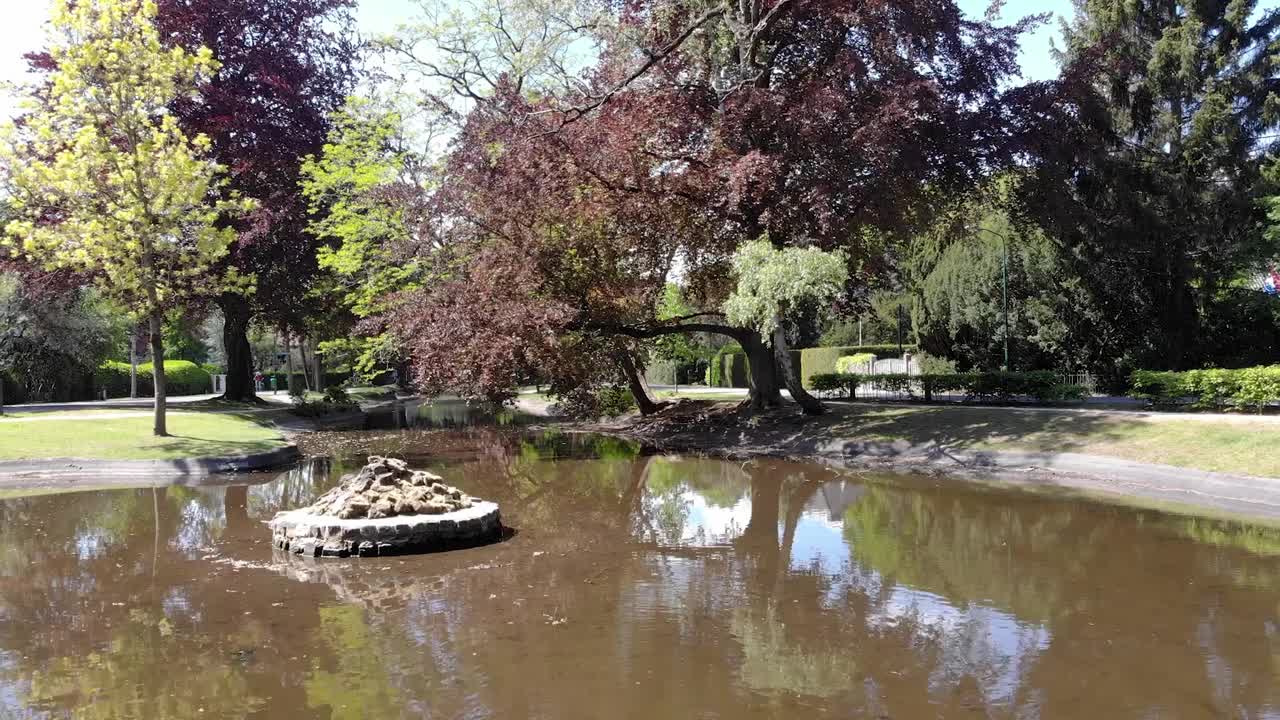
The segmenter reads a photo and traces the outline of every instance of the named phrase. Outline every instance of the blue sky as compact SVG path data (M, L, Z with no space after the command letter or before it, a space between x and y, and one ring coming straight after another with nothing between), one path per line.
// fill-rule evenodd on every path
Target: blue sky
M48 0L7 0L3 21L0 25L0 81L21 81L24 72L23 53L40 47L43 37L41 26L48 12ZM416 13L416 4L411 0L360 0L357 18L362 31L370 34L392 31L397 24L412 20ZM1057 20L1025 39L1022 55L1023 74L1027 80L1050 79L1057 71L1050 53L1050 38L1057 36ZM1028 14L1042 12L1071 15L1071 0L1008 0L1002 16L1007 22ZM957 0L964 10L976 16L984 12L990 0ZM7 99L0 99L0 114L8 114L10 105Z

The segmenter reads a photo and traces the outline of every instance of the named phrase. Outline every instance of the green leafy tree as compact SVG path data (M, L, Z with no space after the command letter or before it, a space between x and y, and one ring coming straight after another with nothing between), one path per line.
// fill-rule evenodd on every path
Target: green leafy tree
M21 390L24 400L47 399L75 399L76 389L85 389L85 376L122 344L126 329L116 308L92 288L71 287L57 292L38 292L16 272L0 272L0 375L8 374ZM0 412L4 403L3 384L0 380Z
M821 413L824 407L802 387L790 357L787 335L787 318L801 306L827 307L843 292L848 276L846 256L842 251L825 251L812 247L775 248L767 238L743 244L733 256L733 266L738 283L723 305L725 316L730 323L755 329L773 349L774 357L793 399L808 413Z
M319 267L326 273L316 293L340 296L342 308L359 320L383 315L395 305L398 293L419 286L420 264L410 253L414 242L411 222L416 199L423 188L423 179L415 173L414 155L406 149L403 115L390 103L370 98L353 97L333 119L334 126L320 156L308 156L302 167L302 187L312 218L309 230L327 243L318 250ZM321 347L327 353L352 357L356 369L367 374L399 359L393 340L381 327L376 327L356 338L329 341Z
M1257 204L1264 153L1276 147L1276 78L1280 65L1280 10L1260 8L1256 0L1183 3L1123 0L1076 0L1074 20L1064 26L1062 100L1055 105L1072 118L1042 138L1049 149L1036 160L1034 180L1024 195L1025 210L1065 252L1093 305L1106 311L1097 332L1113 335L1126 352L1116 363L1116 374L1136 366L1180 369L1211 360L1217 343L1205 327L1215 324L1214 316L1237 304L1229 290L1245 276L1255 274L1263 248L1263 209Z
M192 54L178 48L164 49L154 23L157 7L149 0L101 0L78 3L54 0L48 51L54 66L46 92L31 92L22 125L7 125L0 155L6 164L16 219L7 224L5 245L49 268L67 268L89 274L106 294L149 323L153 356L164 358L163 325L165 311L196 295L251 288L250 282L233 271L220 275L210 271L235 237L234 230L218 224L219 218L246 209L242 202L212 200L223 180L218 166L207 158L209 143L204 136L186 137L168 107L179 97L188 96L218 67L207 48ZM164 364L157 364L155 375L155 435L166 436Z

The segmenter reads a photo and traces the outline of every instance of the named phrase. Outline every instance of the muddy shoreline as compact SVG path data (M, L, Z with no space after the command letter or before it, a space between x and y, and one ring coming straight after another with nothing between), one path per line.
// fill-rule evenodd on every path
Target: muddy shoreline
M906 441L882 441L827 436L819 432L806 432L807 420L789 411L748 419L719 406L688 409L694 414L657 419L632 416L611 422L570 422L557 426L571 431L608 434L641 442L663 453L690 454L745 461L760 457L812 462L859 473L910 474L983 485L996 485L1029 491L1160 509L1172 512L1242 519L1280 525L1280 480L1230 473L1208 471L1069 452L1034 452L955 449L934 443L912 444Z

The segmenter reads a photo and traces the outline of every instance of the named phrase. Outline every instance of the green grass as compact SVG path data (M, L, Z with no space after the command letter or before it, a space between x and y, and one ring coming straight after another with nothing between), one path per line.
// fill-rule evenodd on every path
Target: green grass
M682 399L701 400L724 401L736 401L746 397L746 391L736 394L732 393L691 390L663 390L655 393L655 396L660 399Z
M929 406L916 408L842 408L830 415L823 434L852 439L907 440L915 444L932 441L957 449L1015 450L1037 452L1074 452L1212 471L1240 473L1268 477L1280 477L1280 462L1276 462L1280 446L1280 423L1242 417L1219 421L1162 416L1154 418L1116 413L1111 414Z
M129 413L129 417L76 419L76 414L103 414L102 410L42 414L59 416L56 420L14 417L0 418L0 460L21 460L55 458L119 460L172 459L228 456L272 450L287 444L278 430L262 423L265 419L233 414L211 414L170 412L168 418L169 437L159 438L152 435L152 418L149 412Z
M394 400L396 396L395 388L388 386L359 386L357 387L346 388L347 395L352 399L361 402L372 402L388 400ZM303 399L309 402L318 402L325 399L324 392L306 391Z

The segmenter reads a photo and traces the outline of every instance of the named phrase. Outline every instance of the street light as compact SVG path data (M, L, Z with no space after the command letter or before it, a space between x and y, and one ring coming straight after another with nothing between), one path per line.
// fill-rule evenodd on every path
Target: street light
M1009 344L1010 327L1009 322L1008 285L1008 239L1006 235L979 225L976 230L980 232L986 232L996 237L1002 241L1002 282L1003 316L1004 335L1003 340L1004 370L1010 370Z

